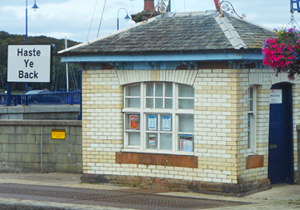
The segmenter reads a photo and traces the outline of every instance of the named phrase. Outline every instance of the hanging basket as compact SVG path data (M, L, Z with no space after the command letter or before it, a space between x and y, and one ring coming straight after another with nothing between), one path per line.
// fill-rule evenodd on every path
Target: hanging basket
M278 36L275 38L269 38L264 41L263 45L263 49L262 51L264 55L263 64L268 65L276 70L276 75L282 72L284 72L288 74L289 79L294 80L296 75L299 75L300 71L300 63L299 59L300 51L300 32L294 28L285 29L283 28L279 30L277 29L273 29Z

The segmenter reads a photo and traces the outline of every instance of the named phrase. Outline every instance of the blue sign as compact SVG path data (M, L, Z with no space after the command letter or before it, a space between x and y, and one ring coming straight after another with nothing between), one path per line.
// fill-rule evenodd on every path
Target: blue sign
M291 13L295 13L293 12L296 11L299 13L300 11L300 0L291 0Z

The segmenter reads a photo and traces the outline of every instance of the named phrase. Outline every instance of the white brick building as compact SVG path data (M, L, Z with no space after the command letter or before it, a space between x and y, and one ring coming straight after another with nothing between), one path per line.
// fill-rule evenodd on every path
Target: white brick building
M276 77L274 71L263 67L261 48L264 40L275 35L272 31L236 18L228 16L222 17L214 11L186 14L168 14L156 17L110 35L61 51L62 61L80 63L83 67L83 126L83 174L82 181L89 182L118 183L143 187L161 187L176 190L208 191L233 195L243 195L270 188L270 183L295 182L297 178L298 164L297 138L295 125L299 123L299 81L288 81L286 74L282 74ZM271 120L276 123L280 117L275 114L284 111L286 128L280 129L283 125L269 124L271 106ZM277 171L286 171L286 174L278 176ZM284 154L292 154L283 161ZM276 140L284 131L284 137ZM273 101L270 106L270 96ZM273 156L269 161L269 154Z

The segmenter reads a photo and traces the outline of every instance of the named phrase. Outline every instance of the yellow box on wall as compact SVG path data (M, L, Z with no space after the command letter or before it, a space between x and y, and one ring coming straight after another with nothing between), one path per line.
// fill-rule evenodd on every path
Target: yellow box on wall
M65 130L59 129L61 130L57 129L52 129L51 136L52 139L57 139L64 140L66 136L66 134Z

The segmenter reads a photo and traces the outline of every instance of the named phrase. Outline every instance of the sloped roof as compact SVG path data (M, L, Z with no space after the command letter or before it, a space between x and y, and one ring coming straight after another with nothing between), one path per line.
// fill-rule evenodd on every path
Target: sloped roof
M79 54L101 54L146 53L169 52L215 50L228 50L251 49L261 49L263 41L267 38L276 36L275 33L268 29L237 18L226 15L222 17L215 11L208 12L188 13L169 13L152 18L146 22L139 23L133 26L103 37L64 50L58 53Z

